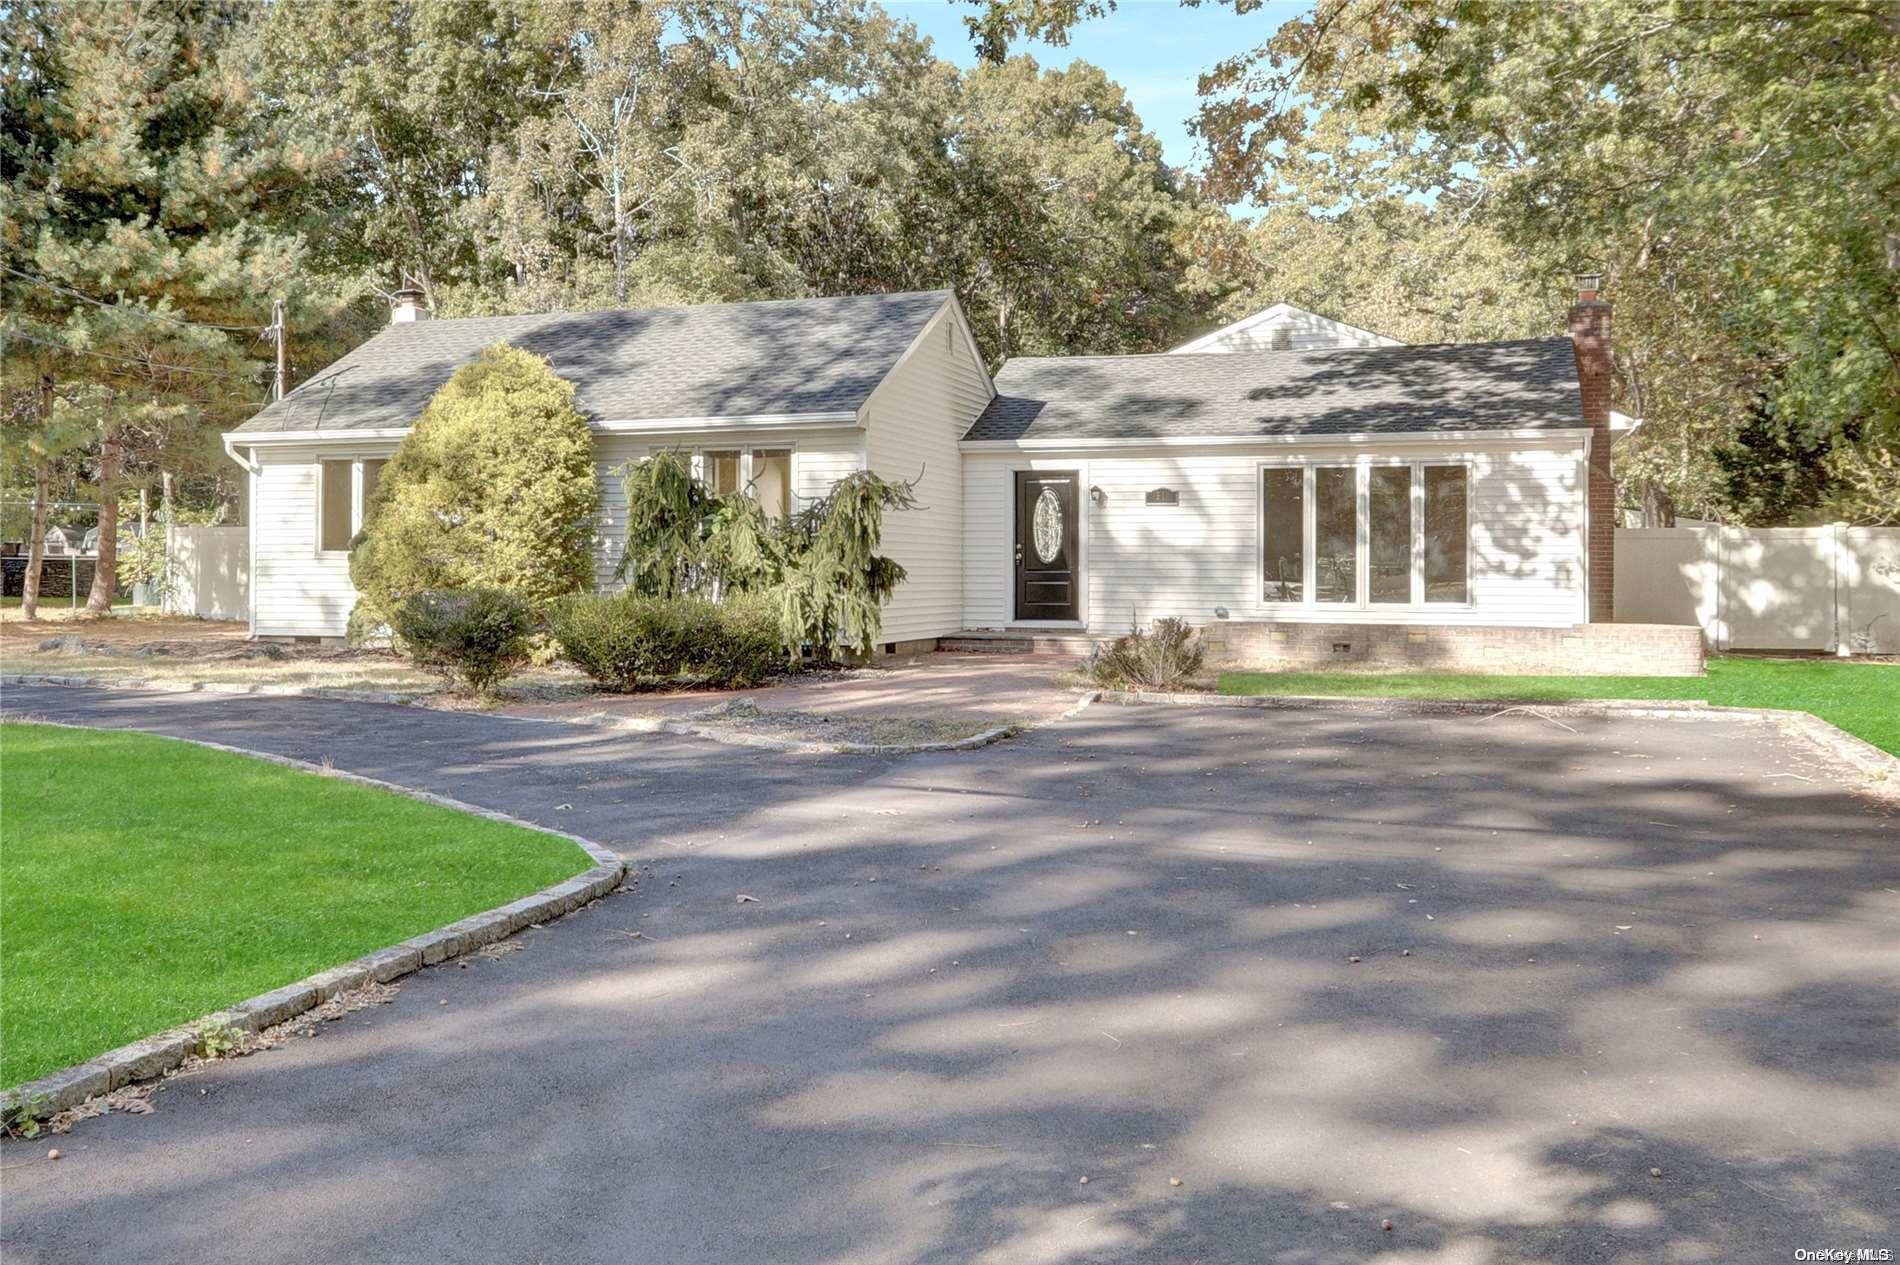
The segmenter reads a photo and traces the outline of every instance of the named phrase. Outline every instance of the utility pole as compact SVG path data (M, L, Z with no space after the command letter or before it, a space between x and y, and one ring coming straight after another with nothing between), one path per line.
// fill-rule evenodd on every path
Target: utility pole
M285 325L285 305L281 299L273 301L273 323L270 332L274 335L276 356L273 390L273 400L282 400L286 394L287 378L287 341Z

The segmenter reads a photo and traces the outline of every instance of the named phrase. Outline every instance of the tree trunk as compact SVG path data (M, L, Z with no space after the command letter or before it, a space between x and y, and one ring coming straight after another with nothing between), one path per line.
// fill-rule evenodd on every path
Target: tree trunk
M93 579L86 607L89 614L110 615L117 585L118 489L123 457L121 440L109 429L102 442L99 468L98 491L99 508L98 543Z
M49 478L46 468L42 465L36 469L26 567L23 579L21 611L23 621L36 620L40 593L46 524L50 508L48 504Z
M622 123L624 101L617 98L612 104L612 136L607 151L611 165L610 179L611 185L614 279L616 306L627 306L628 297L624 194Z
M1673 527L1675 519L1673 501L1665 487L1655 479L1646 479L1643 485L1643 522L1645 527Z
M44 557L44 539L49 508L50 473L45 464L40 462L35 469L35 484L26 569L23 579L22 598L22 620L29 621L36 619ZM42 373L39 380L40 410L39 417L42 427L50 430L54 401L54 383L51 374Z

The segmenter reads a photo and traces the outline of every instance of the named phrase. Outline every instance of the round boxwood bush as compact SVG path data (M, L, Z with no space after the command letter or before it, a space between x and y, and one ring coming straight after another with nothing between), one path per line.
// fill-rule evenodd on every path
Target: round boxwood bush
M396 609L393 628L414 663L463 682L471 690L485 695L529 658L529 636L535 628L535 615L526 600L501 589L477 587L461 589L429 589L406 598Z

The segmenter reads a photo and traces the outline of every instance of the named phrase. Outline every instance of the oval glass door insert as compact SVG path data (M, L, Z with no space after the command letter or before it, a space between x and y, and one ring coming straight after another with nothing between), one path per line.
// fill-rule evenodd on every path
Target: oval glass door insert
M1064 526L1061 503L1054 489L1045 487L1037 498L1032 517L1032 534L1034 547L1040 562L1047 564L1056 560L1061 550Z

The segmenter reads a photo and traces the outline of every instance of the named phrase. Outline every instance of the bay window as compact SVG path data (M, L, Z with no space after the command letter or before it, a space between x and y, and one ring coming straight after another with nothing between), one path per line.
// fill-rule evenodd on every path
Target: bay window
M1261 469L1262 600L1267 604L1364 608L1466 603L1469 599L1468 470L1463 464L1395 463L1269 465Z

